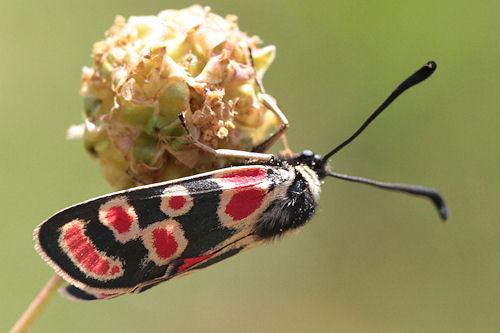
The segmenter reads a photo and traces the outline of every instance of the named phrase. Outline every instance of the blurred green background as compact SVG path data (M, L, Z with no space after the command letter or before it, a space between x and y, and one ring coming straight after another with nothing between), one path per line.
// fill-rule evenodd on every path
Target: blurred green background
M57 295L33 327L33 332L467 332L491 332L500 330L500 264L499 181L500 3L496 1L299 1L222 1L200 2L219 14L238 14L241 29L277 46L277 57L264 79L266 90L277 98L292 123L288 138L295 152L308 148L324 153L352 133L398 83L430 59L439 63L434 77L409 91L349 148L337 155L332 163L336 171L383 180L423 184L438 188L445 196L452 212L449 223L442 224L428 201L327 178L317 214L300 234L240 255L188 277L165 283L143 294L94 303L70 302ZM0 331L7 331L54 272L33 251L32 229L62 207L111 191L95 163L86 156L79 141L65 141L66 128L81 121L82 102L79 93L81 66L91 64L90 54L93 42L101 40L117 15L151 15L168 8L181 9L193 3L184 1L1 1L0 6L0 132L2 192L1 197L0 251L2 260L0 318Z

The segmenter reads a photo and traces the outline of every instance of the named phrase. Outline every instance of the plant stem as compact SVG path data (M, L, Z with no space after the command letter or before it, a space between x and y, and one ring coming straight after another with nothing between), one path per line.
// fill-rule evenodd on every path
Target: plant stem
M10 333L21 333L26 332L31 326L49 302L56 291L62 284L65 281L56 274L47 282L47 283L37 296L32 302L11 330Z

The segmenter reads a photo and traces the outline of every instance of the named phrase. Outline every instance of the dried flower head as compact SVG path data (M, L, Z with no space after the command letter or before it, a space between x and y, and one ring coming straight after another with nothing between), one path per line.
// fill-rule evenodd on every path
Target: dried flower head
M258 89L255 78L261 77L274 58L275 46L257 48L260 39L240 31L235 16L229 15L224 18L210 12L209 8L196 5L182 10L165 10L154 16L130 17L127 21L122 17L117 17L105 40L95 43L93 50L94 68L83 67L81 92L84 98L85 111L84 140L87 151L99 161L105 178L114 188L121 189L137 185L139 181L143 183L151 183L180 177L225 166L229 161L216 158L191 145L187 139L178 119L178 114L184 112L193 136L210 147L248 150L263 140L277 124L275 117L258 98ZM249 47L254 58L255 68L251 64Z

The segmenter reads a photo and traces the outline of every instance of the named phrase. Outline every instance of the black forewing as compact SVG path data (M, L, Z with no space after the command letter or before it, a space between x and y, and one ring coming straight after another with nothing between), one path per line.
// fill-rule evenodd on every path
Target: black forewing
M236 232L221 225L217 212L222 191L217 182L212 180L215 172L172 181L118 192L81 203L57 213L37 228L35 235L37 249L44 259L64 278L77 287L92 292L131 292L140 285L143 289L149 284L175 277L178 268L168 266L181 263L183 259L203 256L209 250L218 246ZM188 213L174 218L182 227L185 238L189 241L182 255L169 264L159 266L147 258L148 252L140 238L121 243L115 239L113 232L99 221L99 208L114 198L126 196L128 202L136 211L140 228L145 228L149 225L169 218L167 214L160 210L161 196L166 187L179 184L187 188L193 200L193 206ZM58 241L62 227L75 219L86 221L85 235L91 240L96 249L120 260L123 265L124 273L121 277L109 280L101 280L88 276L77 267L59 246ZM237 253L243 249L232 249L228 254L216 254L211 258L192 267L204 267ZM279 183L283 181L271 173L267 176Z
M216 210L219 198L220 190L215 182L210 181L211 176L200 176L174 182L168 182L154 186L142 187L116 193L91 200L68 208L56 214L40 225L35 234L38 250L47 261L65 278L70 282L81 288L114 289L129 289L164 275L169 265L156 266L154 262L146 260L148 252L140 239L134 239L122 244L116 240L111 230L99 221L99 208L108 201L121 196L126 196L130 205L134 207L137 214L140 227L144 228L153 223L167 219L170 217L160 210L161 194L169 186L180 183L188 189L194 200L194 205L187 215L176 216L175 220L181 223L188 243L182 257L195 257L218 244L234 232L221 226L217 218ZM86 221L85 235L92 241L98 251L102 251L110 256L119 258L123 264L124 275L116 279L103 281L88 276L80 270L60 248L58 241L61 231L61 227L75 219Z

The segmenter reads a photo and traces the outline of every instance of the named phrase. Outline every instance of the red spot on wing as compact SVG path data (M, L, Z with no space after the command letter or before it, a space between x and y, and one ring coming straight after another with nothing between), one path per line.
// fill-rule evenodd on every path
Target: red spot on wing
M124 233L129 231L133 221L133 217L128 214L121 206L114 206L109 208L107 212L105 217L108 222L108 224L115 228L119 233Z
M266 191L259 189L248 189L235 193L232 197L229 202L226 206L225 213L229 215L236 221L240 220L247 217L251 214L261 206L263 201L266 194Z
M103 258L99 258L92 268L90 269L94 274L99 275L104 275L109 270L110 266L107 260Z
M203 261L213 256L216 253L212 253L207 255L198 257L190 258L183 259L183 263L179 268L176 273L180 273L197 264L198 263Z
M155 249L156 254L162 259L166 259L170 257L177 251L178 245L176 241L172 231L162 228L158 228L153 231L152 235L153 241L153 245Z
M253 186L262 182L266 177L267 169L258 167L260 168L252 168L234 171L223 175L220 179L226 182L233 184L235 188L239 188Z
M110 276L111 274L112 276L120 272L121 268L120 270L120 267L115 265L116 266L113 266L110 272Z
M184 206L187 201L183 196L173 196L169 199L168 204L171 209L178 210L182 208Z
M72 257L87 270L97 275L104 275L108 272L110 265L107 259L102 257L101 256L92 243L84 234L83 227L79 224L75 223L64 232L63 241L67 247Z

